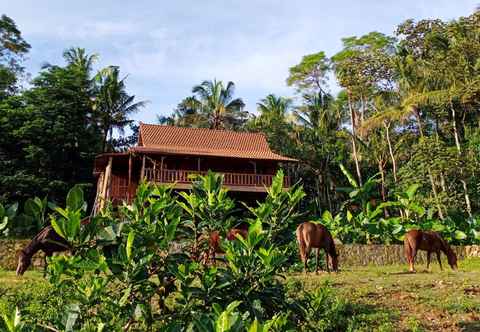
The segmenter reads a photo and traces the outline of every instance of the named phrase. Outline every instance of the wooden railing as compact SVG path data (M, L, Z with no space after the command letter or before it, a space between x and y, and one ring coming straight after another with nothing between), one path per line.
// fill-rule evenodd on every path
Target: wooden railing
M174 170L166 169L162 170L150 168L145 168L145 179L148 181L162 183L190 183L195 175L204 175L208 173L204 171L178 170ZM224 175L224 185L230 186L257 187L271 186L274 175L243 173L238 173L218 172ZM286 175L284 178L284 187L290 187L290 178Z

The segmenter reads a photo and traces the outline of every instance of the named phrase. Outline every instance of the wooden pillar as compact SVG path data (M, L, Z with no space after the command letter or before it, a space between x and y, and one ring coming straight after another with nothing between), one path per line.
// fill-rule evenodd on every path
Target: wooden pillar
M161 156L160 171L160 177L159 182L163 183L164 181L163 166L165 157L163 156Z
M128 171L128 175L127 190L127 203L129 203L131 198L131 185L132 167L132 155L133 154L129 153Z
M144 180L145 170L146 157L147 156L143 155L142 160L142 165L141 169L140 180L142 181Z
M201 158L199 158L201 157L197 158L197 169L200 173L201 169Z
M93 209L94 213L94 217L96 215L100 208L101 201L102 197L103 184L105 172L101 172L98 178L97 183L96 195Z
M105 171L105 176L103 181L102 192L100 199L100 210L103 210L106 201L108 197L108 193L111 175L112 167L112 162L113 158L109 156L109 160Z
M156 160L153 160L153 180L154 184L156 181L156 177L157 179L156 174Z

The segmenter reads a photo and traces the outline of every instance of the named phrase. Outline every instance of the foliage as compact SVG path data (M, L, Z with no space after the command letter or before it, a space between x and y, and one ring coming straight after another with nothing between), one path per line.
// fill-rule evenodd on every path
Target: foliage
M277 245L285 245L292 241L294 231L299 219L303 215L298 211L298 207L301 201L305 196L302 186L298 184L292 186L288 191L284 190L284 174L282 170L279 170L273 179L271 187L267 188L267 195L264 202L258 202L258 206L254 208L248 208L254 217L251 222L260 222L265 229L272 244Z
M97 83L95 87L95 99L93 107L98 116L99 125L103 134L102 140L103 146L102 152L112 148L107 146L108 142L113 142L113 132L115 128L123 135L125 127L133 122L133 120L129 120L129 116L139 111L147 103L143 101L136 102L134 95L129 95L126 91L126 77L120 79L120 70L118 66L111 66L105 68L98 72L94 79Z
M159 123L188 127L199 127L215 129L224 129L237 130L241 128L247 120L249 113L243 110L245 104L241 98L233 98L235 88L235 84L230 81L225 85L222 81L212 80L205 80L200 84L193 87L192 90L193 95L186 98L181 101L171 116L163 117L159 117Z
M18 207L18 203L15 203L8 206L4 206L4 205L0 203L0 234L7 235L8 235L9 227L8 229L9 224L14 218L17 212Z
M322 87L325 83L327 74L330 68L330 61L324 52L319 52L314 54L310 54L303 57L301 62L297 65L289 69L289 76L287 79L287 85L291 86L294 85L300 91L304 91L309 90L319 92L323 92Z
M24 73L24 69L22 65L23 57L29 50L31 46L24 40L19 29L11 18L3 14L0 19L0 100L16 93L18 89L20 81Z
M225 236L226 232L234 226L234 220L232 215L235 211L235 203L228 195L227 190L223 185L223 176L209 171L205 176L197 175L194 179L191 192L181 192L180 195L183 199L176 202L184 211L189 218L183 222L183 226L190 231L193 240L191 244L193 256L199 257L200 252L206 252L208 243L205 239L209 239L211 233L217 231L220 235Z

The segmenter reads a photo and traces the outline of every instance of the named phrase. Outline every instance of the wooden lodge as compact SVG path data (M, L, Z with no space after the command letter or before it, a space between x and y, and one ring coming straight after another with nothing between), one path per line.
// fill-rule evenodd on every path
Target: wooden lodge
M271 151L264 134L197 128L188 128L146 124L140 123L138 145L122 153L105 153L96 157L94 171L97 178L97 199L100 209L106 200L111 200L115 205L124 200L129 201L135 194L138 183L144 180L162 184L174 184L174 188L180 190L187 190L191 188L191 174L206 174L208 170L224 174L224 184L233 195L237 195L244 200L257 199L266 192L266 187L271 185L272 179L279 167L280 163L294 162L297 160L279 155ZM289 187L291 183L289 176L285 176L284 186Z

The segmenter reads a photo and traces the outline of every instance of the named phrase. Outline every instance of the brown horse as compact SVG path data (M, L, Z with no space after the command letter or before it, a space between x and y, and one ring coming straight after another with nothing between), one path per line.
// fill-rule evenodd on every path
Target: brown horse
M66 251L70 249L70 247L66 240L64 239L55 232L53 228L50 225L43 228L29 243L25 248L20 251L16 273L17 276L22 276L31 264L31 259L35 253L41 250L45 253L45 262L46 258L52 256L54 252L59 252ZM46 269L46 261L45 263L45 267Z
M448 263L454 271L457 269L457 257L455 253L444 239L436 232L430 231L412 230L407 232L404 239L404 245L405 253L409 267L409 272L415 272L414 263L418 250L422 250L427 251L427 269L429 269L431 253L435 251L441 271L443 270L440 255L441 250L447 257Z
M223 253L220 246L221 240L220 233L217 231L213 231L210 235L208 242L209 246L207 251L204 257L204 263L207 264L211 257L212 262L215 263L216 255L218 253ZM237 235L242 236L240 237L246 238L248 234L248 226L240 226L237 228L233 228L228 231L225 238L229 241L233 241L237 239Z
M323 225L310 222L306 222L299 225L296 230L296 235L299 246L301 259L304 264L304 271L307 272L308 260L311 248L316 248L316 272L318 272L319 249L324 248L326 255L326 267L328 272L330 272L329 263L329 257L331 258L332 268L335 272L338 272L338 258L333 238L327 228Z
M16 273L17 276L22 276L31 264L31 259L35 253L41 250L45 253L44 275L45 275L47 263L46 262L47 257L51 256L56 252L62 252L70 250L71 248L67 241L55 232L52 226L48 225L39 231L24 249L20 251ZM81 225L85 225L90 223L90 217L87 217L81 220Z

